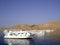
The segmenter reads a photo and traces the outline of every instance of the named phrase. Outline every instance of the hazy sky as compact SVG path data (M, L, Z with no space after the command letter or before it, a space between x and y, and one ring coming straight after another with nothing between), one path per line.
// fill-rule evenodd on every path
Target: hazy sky
M37 24L44 23L50 21L56 20L60 20L60 0L0 0L0 27L4 27L18 24Z

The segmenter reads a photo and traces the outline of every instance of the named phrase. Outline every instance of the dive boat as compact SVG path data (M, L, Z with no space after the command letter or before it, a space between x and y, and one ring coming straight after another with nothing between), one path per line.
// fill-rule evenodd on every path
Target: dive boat
M5 34L4 38L31 38L31 34L27 31L18 30L20 31L14 30L5 30L4 33Z

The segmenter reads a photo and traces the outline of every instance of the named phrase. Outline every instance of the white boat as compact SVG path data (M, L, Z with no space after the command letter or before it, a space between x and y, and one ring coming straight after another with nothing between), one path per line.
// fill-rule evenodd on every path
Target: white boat
M27 31L21 31L23 30L17 31L13 30L15 31L8 30L10 31L6 30L4 32L5 35L4 38L31 38L31 34Z

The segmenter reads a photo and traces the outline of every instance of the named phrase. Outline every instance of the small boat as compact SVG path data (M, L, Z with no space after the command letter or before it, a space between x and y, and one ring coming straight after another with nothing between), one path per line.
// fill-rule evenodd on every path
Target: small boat
M24 39L29 38L30 39L31 38L31 34L27 31L23 31L21 30L17 31L19 30L5 30L4 33L5 34L4 38L19 38Z

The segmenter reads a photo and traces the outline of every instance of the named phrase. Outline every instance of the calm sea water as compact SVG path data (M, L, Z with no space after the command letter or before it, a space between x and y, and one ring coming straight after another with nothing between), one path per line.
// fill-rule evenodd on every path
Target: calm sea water
M4 36L3 32L0 32L0 45L60 45L60 37L56 37L52 36L54 37L46 36L39 36L35 35L32 39L5 39L3 38Z

